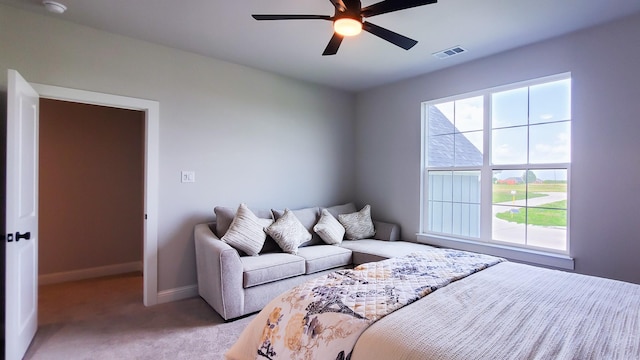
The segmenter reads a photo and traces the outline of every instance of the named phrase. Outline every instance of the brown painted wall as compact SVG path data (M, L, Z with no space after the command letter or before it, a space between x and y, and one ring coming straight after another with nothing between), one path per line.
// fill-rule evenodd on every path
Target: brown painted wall
M39 274L42 275L138 261L142 261L144 201L144 112L45 99L40 99L40 111L39 242Z

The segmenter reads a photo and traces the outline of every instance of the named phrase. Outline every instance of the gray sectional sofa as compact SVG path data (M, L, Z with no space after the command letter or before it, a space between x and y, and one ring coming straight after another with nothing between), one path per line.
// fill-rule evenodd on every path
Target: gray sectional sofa
M272 239L267 239L258 256L248 256L221 240L233 219L236 209L216 207L216 221L196 225L194 231L197 266L198 288L200 296L217 312L226 320L232 319L261 310L269 301L279 294L311 278L320 276L338 269L350 268L359 264L404 255L424 249L427 245L403 241L399 241L399 225L374 220L375 235L370 239L344 240L338 245L327 245L313 231L313 226L320 217L320 207L309 208L293 211L302 224L313 233L312 239L300 245L296 254L286 253L280 250ZM352 203L326 208L335 216L355 212L356 208ZM276 210L253 211L258 217L265 218L279 214Z

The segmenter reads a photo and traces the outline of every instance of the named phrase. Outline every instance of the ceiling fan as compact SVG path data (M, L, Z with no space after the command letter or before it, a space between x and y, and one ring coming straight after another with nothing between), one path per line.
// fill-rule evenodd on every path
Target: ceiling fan
M417 41L394 32L363 20L365 18L419 6L435 3L438 0L385 0L363 8L360 0L329 0L333 5L335 9L335 16L321 15L252 15L255 20L326 20L334 22L334 33L322 55L336 55L344 36L351 36L359 34L363 30L368 32L406 50L408 50L418 43Z

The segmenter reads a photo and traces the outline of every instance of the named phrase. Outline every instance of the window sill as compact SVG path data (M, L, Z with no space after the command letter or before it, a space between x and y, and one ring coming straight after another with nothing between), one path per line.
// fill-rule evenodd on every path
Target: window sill
M574 270L574 259L566 255L558 254L494 244L476 242L465 240L448 238L418 233L417 238L418 242L430 245L480 253L501 257L518 262L522 262L539 265L569 270Z

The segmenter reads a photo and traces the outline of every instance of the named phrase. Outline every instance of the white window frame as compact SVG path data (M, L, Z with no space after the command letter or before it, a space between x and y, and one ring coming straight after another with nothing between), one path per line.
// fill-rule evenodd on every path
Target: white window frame
M492 179L494 168L505 169L521 169L522 166L499 165L493 166L489 163L491 156L491 93L493 93L571 78L571 72L554 75L458 95L422 102L421 113L420 210L419 218L420 230L417 236L419 242L437 246L484 253L507 258L516 261L566 269L574 269L574 260L570 256L570 227L569 220L571 172L571 163L551 164L529 164L528 167L543 169L566 168L568 184L567 193L567 246L566 251L557 251L516 246L511 244L492 240L491 220L492 216L492 187L481 183L480 239L468 238L439 234L427 233L425 217L428 207L427 195L429 190L428 177L428 170L460 171L465 170L480 170L482 179ZM479 169L475 167L453 167L445 169L429 169L426 151L428 146L428 107L432 105L474 97L484 95L483 154L483 164ZM571 126L573 127L574 120L572 115Z

